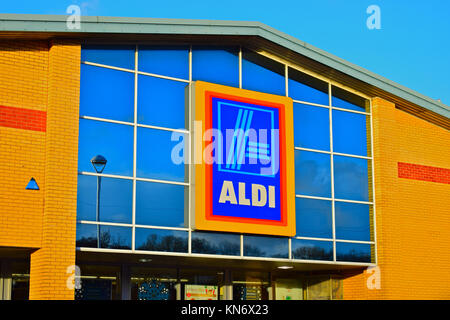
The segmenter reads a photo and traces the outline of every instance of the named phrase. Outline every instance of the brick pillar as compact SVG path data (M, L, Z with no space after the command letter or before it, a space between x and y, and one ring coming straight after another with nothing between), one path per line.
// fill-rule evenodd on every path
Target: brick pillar
M395 108L395 104L377 97L372 100L372 109L374 173L375 187L377 254L378 259L377 264L378 270L366 270L354 274L344 280L344 299L390 299L389 292L387 287L388 283L392 282L390 278L397 276L388 271L391 265L396 263L395 255L399 253L400 247L399 243L395 243L396 237L389 237L389 235L397 233L396 229L401 222L392 213L392 206L395 206L396 201L395 197L397 185L397 162L398 130L396 122ZM380 289L376 289L374 278L380 276ZM370 289L368 285L368 280L372 285Z
M66 273L68 267L75 264L76 211L78 138L80 73L80 44L65 40L55 40L50 43L48 65L49 65L47 119L45 156L45 174L44 207L42 229L42 247L31 255L30 278L30 299L47 299L70 300L74 298L74 290L67 287L67 280L70 275Z
M380 289L368 289L366 283L366 288L369 299L392 299L389 283L392 283L392 277L397 277L401 275L393 275L391 271L393 265L397 264L396 257L401 250L397 237L392 237L392 235L397 233L397 227L404 222L393 213L392 207L396 206L397 176L398 142L398 128L396 120L396 113L395 104L380 98L375 98L372 100L374 159L376 213L376 232L377 240L378 272ZM367 284L367 279L375 273L369 274L365 273L365 281Z

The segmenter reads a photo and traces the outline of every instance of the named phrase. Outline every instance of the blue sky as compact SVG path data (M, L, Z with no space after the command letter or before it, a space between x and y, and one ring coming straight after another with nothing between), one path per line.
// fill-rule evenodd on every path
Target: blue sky
M170 18L240 20L261 22L344 59L419 92L434 99L440 99L444 103L450 106L450 0L413 1L399 0L276 0L229 0L225 1L203 0L168 0L164 1L142 0L113 1L101 0L35 0L9 1L3 0L0 6L0 13L65 14L67 7L72 4L80 5L83 15ZM376 5L380 8L381 18L381 29L368 30L366 20L370 15L365 10L371 5Z

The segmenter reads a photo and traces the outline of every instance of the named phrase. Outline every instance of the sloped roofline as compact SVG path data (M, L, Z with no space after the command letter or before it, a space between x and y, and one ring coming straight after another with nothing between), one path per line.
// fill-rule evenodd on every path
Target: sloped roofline
M392 81L302 41L259 22L247 21L206 20L190 19L131 18L125 17L81 16L81 29L67 29L66 23L68 16L64 15L7 14L0 14L0 33L11 32L21 32L26 33L30 32L76 34L154 34L201 35L254 36L260 37L331 68L343 73L409 102L433 112L448 119L450 118L450 107L440 102Z

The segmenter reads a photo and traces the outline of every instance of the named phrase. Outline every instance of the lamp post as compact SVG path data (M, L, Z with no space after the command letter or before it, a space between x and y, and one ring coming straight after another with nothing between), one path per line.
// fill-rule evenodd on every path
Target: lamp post
M107 162L106 158L101 155L95 155L90 161L94 168L97 174L101 174L103 171L105 167ZM100 200L101 180L101 176L97 176L97 197L96 204L97 202L96 211L96 221L99 222L100 212ZM100 248L100 233L99 224L97 224L97 247Z

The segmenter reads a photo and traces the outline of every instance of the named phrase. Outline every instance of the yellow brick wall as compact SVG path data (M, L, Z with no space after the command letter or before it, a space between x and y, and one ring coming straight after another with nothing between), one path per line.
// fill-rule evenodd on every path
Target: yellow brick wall
M0 41L0 106L3 111L7 108L17 115L22 110L46 113L46 125L42 131L18 127L0 125L0 247L22 247L36 249L30 256L30 299L73 299L74 291L67 288L66 282L70 274L66 273L68 267L75 264L75 254L78 130L80 71L80 44L66 40L56 41ZM25 190L26 186L31 177L35 178L41 190ZM0 120L4 124L6 116L2 114Z
M376 97L373 101L373 118L376 201L376 222L378 262L380 278L380 289L368 289L367 281L371 275L366 270L344 279L344 299L450 299L450 219L450 184L398 178L398 162L402 162L450 169L450 132L395 108L395 105Z
M1 77L0 86L0 105L14 106L19 107L45 111L47 104L48 70L48 41L3 41L0 42L0 73Z
M50 43L49 58L48 99L47 116L45 179L45 186L44 195L45 199L42 226L42 248L31 254L30 277L30 299L74 299L74 290L67 287L67 268L75 264L76 212L78 140L78 128L80 77L80 57L81 51L79 43L61 40L55 40Z
M41 132L0 126L0 246L8 246L36 248L40 247L43 204L45 153L45 132ZM48 41L1 41L0 46L0 106L23 108L42 111L46 111L47 105L48 70ZM31 177L35 178L41 190L24 190Z

